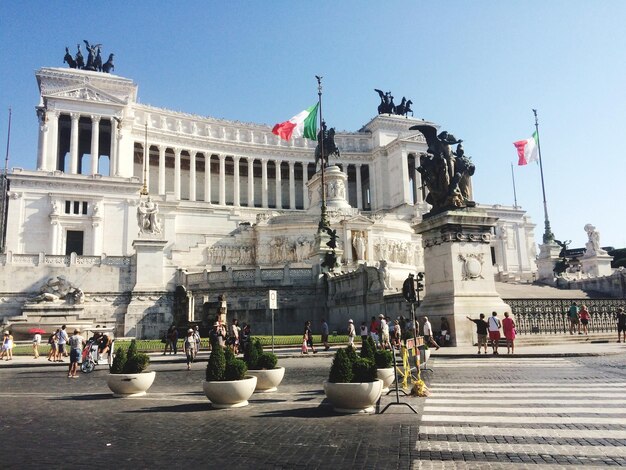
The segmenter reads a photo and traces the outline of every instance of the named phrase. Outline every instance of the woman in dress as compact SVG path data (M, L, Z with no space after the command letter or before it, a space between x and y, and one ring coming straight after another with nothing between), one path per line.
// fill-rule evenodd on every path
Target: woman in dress
M514 342L516 335L515 324L513 320L509 315L509 311L504 313L505 318L502 322L502 326L507 345L507 354L514 354Z

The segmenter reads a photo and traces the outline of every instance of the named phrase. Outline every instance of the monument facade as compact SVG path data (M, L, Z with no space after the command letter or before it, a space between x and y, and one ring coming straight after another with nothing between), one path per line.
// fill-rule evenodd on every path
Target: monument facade
M96 70L46 67L35 72L40 93L37 109L39 136L35 170L13 168L9 174L8 214L6 224L6 252L0 255L0 297L0 322L11 323L10 318L21 317L24 302L35 295L50 277L78 273L84 297L80 307L91 321L114 326L118 335L152 336L174 320L172 309L175 287L183 285L191 300L184 320L200 320L220 289L228 288L229 310L242 320L263 311L267 288L278 288L284 311L294 312L291 321L277 327L290 332L299 328L300 316L321 317L310 301L320 295L318 223L321 185L315 163L315 142L300 137L286 143L272 134L270 125L232 121L177 112L138 103L138 86L130 79ZM325 185L330 224L337 234L337 249L341 256L338 274L371 267L381 292L397 291L409 273L425 270L422 235L413 229L431 209L432 195L422 176L429 144L416 126L438 126L406 114L376 114L357 132L336 132L334 140L341 151L329 163ZM530 281L536 272L532 223L524 211L510 207L478 205L494 226L488 242L481 239L483 276ZM457 201L471 201L470 167L455 179ZM263 330L263 316L250 319ZM145 182L149 198L138 195ZM450 136L445 141L448 146L455 140Z

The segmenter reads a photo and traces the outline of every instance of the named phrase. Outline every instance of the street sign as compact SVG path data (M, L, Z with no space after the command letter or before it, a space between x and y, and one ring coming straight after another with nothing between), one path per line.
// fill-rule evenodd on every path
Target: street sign
M277 309L277 291L275 290L270 290L268 291L269 297L269 309Z

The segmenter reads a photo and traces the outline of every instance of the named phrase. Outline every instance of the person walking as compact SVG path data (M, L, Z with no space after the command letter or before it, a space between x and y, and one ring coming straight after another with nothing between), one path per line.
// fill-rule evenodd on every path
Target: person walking
M69 339L68 335L66 331L66 325L62 325L62 326L58 333L58 354L57 352L58 357L57 362L64 362L62 358L68 354L65 350L65 346Z
M348 347L354 348L354 341L356 333L353 321L352 319L349 319L348 324Z
M238 325L238 320L233 318L233 322L230 328L231 332L229 340L232 351L236 355L238 354L239 344L239 339L240 329Z
M509 312L504 312L504 319L502 322L502 326L507 345L507 354L514 354L514 342L516 335L515 323L514 323L513 319L509 316Z
M41 342L41 334L39 333L35 333L33 337L33 346L34 359L38 359L39 357L39 346Z
M380 323L377 321L375 316L372 316L371 319L369 327L370 336L371 336L373 340L375 345L378 347L379 343L379 329Z
M497 312L492 312L492 316L488 319L488 331L489 337L493 351L493 355L499 355L498 350L498 344L501 336L500 333L501 323L497 316Z
M327 351L331 348L330 347L328 342L329 334L329 328L328 324L325 319L322 319L321 322L322 327L321 336L321 340L324 346L324 350Z
M360 330L360 334L362 342L362 344L367 340L368 334L368 330L367 323L368 322L364 321L361 323Z
M6 355L6 361L12 360L12 356L13 338L9 331L7 329L4 333L0 354L0 360Z
M187 370L191 370L191 365L194 361L195 358L197 345L196 340L194 333L194 330L190 328L188 330L183 343L184 347L184 351L186 356Z
M430 346L434 346L437 350L441 348L437 343L433 337L432 325L428 319L428 317L424 317L423 334L424 342Z
M389 326L387 320L381 313L379 316L380 332L380 349L391 349L390 336Z
M52 333L48 339L48 343L50 346L49 352L47 357L48 361L52 362L56 361L58 349L58 337L57 335L59 331L59 329L58 329L53 333Z
M588 309L587 309L586 305L582 305L579 314L581 325L583 332L582 334L588 335L588 326L590 318L590 314Z
M69 354L70 362L68 372L68 378L78 378L77 371L77 365L83 349L86 344L84 338L80 334L80 329L76 328L73 333L72 337L68 338L68 341L70 350Z
M402 331L399 320L397 319L395 320L394 320L392 340L393 347L397 348L398 349L400 348Z
M172 354L176 355L177 353L178 331L175 325L172 325L170 329L168 339L169 339L170 347L170 354Z
M316 354L317 352L313 344L313 336L311 328L311 321L306 320L304 326L303 343L303 347L302 354L308 354L308 348L312 349L313 354Z
M572 302L569 308L568 312L568 316L570 324L570 330L569 328L570 335L573 335L576 328L578 329L578 333L580 333L579 310L576 302Z
M616 316L617 323L618 339L617 343L620 343L620 332L624 343L626 343L626 314L621 306L617 311Z
M198 325L196 325L194 329L194 339L196 343L196 356L197 356L200 350L201 344L201 338Z
M476 324L477 334L477 343L478 349L477 354L481 354L481 345L484 349L484 354L487 354L487 346L488 324L485 320L485 315L482 313L479 314L479 319L473 319L468 316L466 318Z

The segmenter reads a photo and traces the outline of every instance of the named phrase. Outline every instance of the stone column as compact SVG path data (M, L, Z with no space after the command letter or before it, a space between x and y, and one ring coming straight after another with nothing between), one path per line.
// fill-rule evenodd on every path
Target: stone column
M295 162L290 161L288 162L289 168L289 209L296 209L295 196L295 167L294 169Z
M165 162L165 155L166 147L162 145L158 146L159 152L159 171L158 190L158 194L165 195L165 171L166 167Z
M204 153L205 161L204 184L204 201L210 203L211 203L211 153Z
M303 203L303 207L305 210L309 208L308 191L307 183L308 179L308 162L302 162L302 169L303 173L302 180L302 191Z
M38 110L39 136L38 147L37 170L45 170L47 165L46 158L47 145L48 127L46 121L47 119L45 110Z
M262 197L262 208L268 208L268 176L267 167L268 159L261 159L262 167L262 187L261 191Z
M356 180L357 202L357 208L360 210L364 209L363 208L362 186L361 171L361 164L357 164L356 166L355 164L356 174Z
M55 171L58 167L58 121L60 114L58 111L47 112L47 120L48 118L47 126L48 128L47 133L50 137L48 140L49 145L44 150L44 161L45 169Z
M60 237L61 228L58 220L54 220L51 222L52 228L51 245L50 250L50 254L54 255L59 254L58 246Z
M240 157L235 156L233 159L234 166L233 171L233 202L234 206L240 206L240 184L239 177L240 179L239 170Z
M110 169L109 171L110 175L119 176L119 168L117 152L118 130L117 125L117 121L113 118L111 118L111 129L110 162Z
M422 203L423 201L422 190L421 188L422 184L421 178L421 174L418 170L418 161L416 157L415 175L414 173L415 190L414 188L415 194L415 199L417 203Z
M180 200L181 196L181 148L174 148L175 155L174 184L174 191L176 200Z
M275 187L276 209L282 209L282 188L281 165L282 162L277 160L275 163Z
M411 192L410 189L409 171L408 162L408 156L406 152L402 150L401 159L401 164L402 186L402 199L400 202L407 204L407 203L412 202L409 197Z
M249 157L247 161L248 163L248 207L254 207L254 159Z
M78 161L79 139L79 125L80 113L71 113L71 127L70 150L70 174L78 174Z
M190 162L189 185L189 201L196 201L196 157L197 151L190 151Z
M96 115L91 115L92 123L91 149L91 174L94 175L98 173L99 153L99 125L101 117Z
M219 205L226 205L225 190L225 159L225 155L218 155L219 159Z

